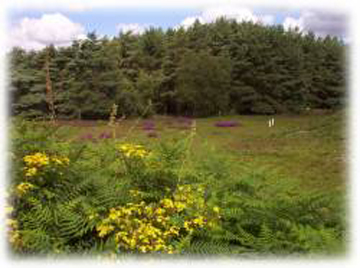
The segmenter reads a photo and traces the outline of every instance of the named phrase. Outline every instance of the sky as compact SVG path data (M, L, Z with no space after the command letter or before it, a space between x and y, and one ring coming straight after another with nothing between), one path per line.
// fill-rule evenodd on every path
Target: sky
M231 19L235 19L239 22L244 21L250 21L267 25L282 24L286 30L297 27L304 32L312 31L319 36L324 36L328 34L342 38L346 42L350 41L347 32L347 15L333 10L327 11L323 9L277 8L254 8L234 3L232 4L204 5L200 7L193 6L185 7L132 7L89 7L77 6L71 8L57 7L36 8L16 7L11 8L8 13L8 31L7 50L15 46L19 46L27 50L38 50L50 44L57 46L69 46L73 40L85 38L86 33L94 31L101 36L106 35L110 37L116 36L120 31L124 32L131 31L135 34L142 34L148 27L174 28L183 27L188 29L197 18L201 23L209 23L222 16Z

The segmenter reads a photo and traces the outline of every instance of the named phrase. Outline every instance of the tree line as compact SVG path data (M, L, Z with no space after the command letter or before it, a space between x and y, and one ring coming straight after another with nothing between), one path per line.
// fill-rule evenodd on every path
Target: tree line
M198 117L232 114L256 114L299 113L308 109L337 109L343 106L346 95L346 62L345 53L347 48L341 40L335 37L318 37L312 32L302 33L296 29L287 31L280 25L267 26L249 22L239 22L222 18L212 23L202 24L197 21L190 27L173 29L149 28L143 34L137 35L130 32L122 33L115 37L100 37L94 32L88 33L86 40L73 42L69 47L55 47L51 45L39 51L26 51L20 48L13 48L9 54L10 68L10 78L11 114L34 118L52 115L58 118L99 119L108 118L112 104L118 105L118 114L129 116L147 116L153 114L200 116Z

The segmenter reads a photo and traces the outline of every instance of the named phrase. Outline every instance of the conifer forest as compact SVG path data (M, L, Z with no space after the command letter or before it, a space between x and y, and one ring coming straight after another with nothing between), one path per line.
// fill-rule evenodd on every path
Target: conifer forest
M137 116L154 114L201 117L234 114L267 114L298 113L308 109L323 109L336 110L344 104L345 90L345 58L346 46L336 37L317 38L312 32L306 34L296 31L285 31L282 26L265 26L248 22L239 23L235 21L220 19L213 23L205 24L196 23L186 30L183 28L166 30L151 28L141 35L135 35L128 32L111 39L106 37L99 38L95 32L89 33L86 40L73 42L73 46L62 48L48 47L40 51L26 52L20 49L14 49L11 53L11 79L12 113L32 118L47 115L49 108L46 104L46 80L51 84L52 99L58 118L95 119L107 119L112 103L119 106L119 113L128 116Z

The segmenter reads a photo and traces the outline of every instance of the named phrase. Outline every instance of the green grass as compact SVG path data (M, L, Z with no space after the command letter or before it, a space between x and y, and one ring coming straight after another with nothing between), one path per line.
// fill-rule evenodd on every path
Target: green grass
M232 172L236 173L238 168L244 165L251 165L276 171L282 177L294 180L294 184L298 184L304 189L315 189L323 191L332 190L346 190L346 177L345 118L340 114L324 115L275 116L275 127L268 128L268 116L232 116L200 119L196 119L196 134L192 150L192 157L205 157L210 148L232 160ZM150 144L179 139L191 130L180 128L176 118L159 116L144 120L132 119L123 121L115 128L118 141L129 141ZM61 132L66 133L68 140L80 140L81 136L88 134L98 137L103 132L112 132L106 121L89 122L85 127L83 122L73 122L71 127L68 122L59 122ZM159 138L149 138L142 129L143 122L150 120L155 123ZM221 120L231 120L239 122L240 126L227 128L214 127L214 123Z

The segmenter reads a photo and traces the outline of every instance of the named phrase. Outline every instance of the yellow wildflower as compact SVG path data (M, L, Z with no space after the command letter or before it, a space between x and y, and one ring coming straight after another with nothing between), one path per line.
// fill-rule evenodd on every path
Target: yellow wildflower
M155 214L160 215L165 213L165 210L161 208L157 208L155 211Z
M62 162L66 164L69 164L70 161L68 157L62 157Z
M144 149L144 147L140 145L124 144L123 145L119 145L118 148L127 158L135 157L140 158L144 158L149 155L149 153L148 151Z
M117 218L120 213L119 213L114 209L113 208L110 210L109 219L114 220Z
M34 185L24 182L26 183L20 183L16 188L18 195L21 196L27 193L30 189L34 188Z
M16 220L12 219L6 219L6 225L12 228L17 228L18 226L18 222Z
M141 252L146 253L147 251L147 247L145 246L140 246L139 248Z
M122 232L118 232L117 235L122 238L126 237L127 236L127 232L121 231Z
M114 226L110 225L104 225L102 224L96 227L97 231L99 231L99 236L102 237L106 236L108 234L113 230L114 230Z
M180 228L175 226L170 227L170 230L169 230L171 234L178 235L179 235L179 232Z
M119 146L120 150L125 151L127 151L130 147L130 145L126 144Z
M136 197L141 195L141 192L137 190L130 190L129 192L132 196Z
M175 202L174 204L178 212L179 212L183 211L186 207L186 205L184 203L180 202Z
M46 155L46 154L38 152L39 153L31 154L33 155L28 155L23 158L24 162L29 166L35 166L39 167L48 165L49 163L49 159Z
M54 163L62 166L67 165L68 165L70 161L69 158L65 157L54 156L54 157L51 158L51 159Z
M215 213L219 213L220 212L220 208L216 206L214 208L213 206L213 210Z
M17 230L13 231L12 231L8 234L10 235L9 240L9 242L15 245L18 245L21 241L20 232Z
M60 159L56 158L51 159L57 164L62 165L63 163Z
M204 219L201 215L200 217L194 219L193 222L194 223L201 227L205 224Z
M191 233L197 228L202 228L204 225L209 226L203 214L205 211L205 201L203 195L203 188L200 192L196 185L180 185L172 197L165 197L156 204L152 203L148 205L143 201L140 203L127 203L126 205L116 208L111 208L107 216L97 228L99 237L104 237L112 231L114 231L116 245L123 250L128 250L145 253L155 251L173 254L175 250L171 243L185 231ZM134 157L142 148L138 146L125 146L121 149L126 149L128 154ZM178 222L172 220L180 216L184 218L183 226L177 226ZM130 190L130 194L134 195L138 195L138 190ZM188 213L181 213L188 208Z
M167 198L162 200L161 199L161 203L160 201L161 205L162 205L166 208L174 208L174 204L172 200Z
M30 168L26 168L25 171L25 176L30 177L35 176L37 172L37 168L36 167L32 167Z
M164 245L162 244L157 244L154 249L154 251L160 251L160 250L164 249Z
M191 226L191 222L189 221L185 221L184 224L184 228L188 231L192 230L193 228Z

